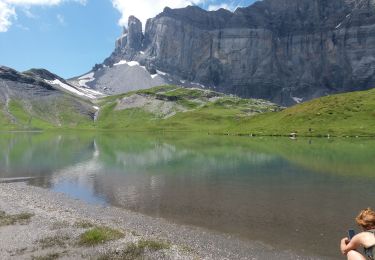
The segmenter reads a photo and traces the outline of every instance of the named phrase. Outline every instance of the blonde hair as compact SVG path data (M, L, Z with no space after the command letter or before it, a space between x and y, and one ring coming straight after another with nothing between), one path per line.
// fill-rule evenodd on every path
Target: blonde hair
M356 218L356 221L359 226L366 230L375 229L375 210L374 212L371 208L367 208L367 209L362 210Z

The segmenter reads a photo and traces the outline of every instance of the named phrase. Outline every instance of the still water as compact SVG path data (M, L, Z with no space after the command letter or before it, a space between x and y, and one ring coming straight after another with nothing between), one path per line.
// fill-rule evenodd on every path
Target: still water
M29 184L48 188L92 203L109 204L149 215L168 219L173 222L198 226L237 236L245 240L260 241L279 249L317 255L323 258L340 258L338 247L339 240L346 235L346 230L355 227L353 219L359 210L368 206L375 207L375 140L365 139L305 139L230 137L182 134L176 135L132 135L124 133L39 134L3 133L0 137L0 178L35 177L29 180Z

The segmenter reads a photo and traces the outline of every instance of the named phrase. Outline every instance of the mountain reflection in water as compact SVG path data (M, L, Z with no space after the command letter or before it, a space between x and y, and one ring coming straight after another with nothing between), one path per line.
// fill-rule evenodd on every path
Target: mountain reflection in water
M262 241L277 248L302 251L323 257L339 258L338 240L345 235L347 229L354 226L353 218L360 209L370 206L374 207L375 189L375 140L330 139L302 139L294 141L282 138L257 138L206 136L182 134L178 135L132 135L107 133L101 134L86 133L82 134L1 134L0 139L0 178L35 177L28 183L65 193L91 203L110 204L149 215L168 219L174 222L199 226L239 236L245 239Z

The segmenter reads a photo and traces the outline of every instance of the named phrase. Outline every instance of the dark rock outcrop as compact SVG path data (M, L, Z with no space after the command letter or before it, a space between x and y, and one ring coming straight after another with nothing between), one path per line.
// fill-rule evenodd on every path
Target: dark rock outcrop
M143 35L142 28L142 24L140 20L133 16L130 16L128 22L128 29L124 28L123 30L123 34L116 42L116 49L123 50L123 52L125 52L129 55L133 55L142 48L142 42L144 37Z
M264 98L285 105L290 105L294 103L333 93L375 88L375 0L263 0L245 8L239 8L233 13L223 9L210 12L191 6L180 9L165 8L161 14L147 21L145 32L141 32L142 24L134 17L130 17L128 29L117 42L115 52L104 62L108 67L121 60L136 60L149 69L158 69L192 82L198 82L222 92L231 93L244 97Z
M136 17L132 16L129 17L128 28L128 48L136 51L140 49L141 49L142 45L143 36L142 29L142 23Z
M25 94L29 91L32 91L36 93L43 94L49 94L55 92L56 90L54 87L42 80L44 79L28 73L21 73L13 69L4 66L0 66L0 82L2 85L0 89L0 92L5 90L5 87L8 87L10 85L14 86L13 89Z
M31 77L39 78L45 80L53 80L57 79L65 83L66 81L62 78L55 74L45 69L31 69L22 73Z

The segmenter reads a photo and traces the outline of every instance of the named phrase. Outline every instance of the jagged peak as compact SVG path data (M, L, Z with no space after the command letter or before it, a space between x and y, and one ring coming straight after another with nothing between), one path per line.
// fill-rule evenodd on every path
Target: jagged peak
M131 15L130 17L129 15L128 22L128 29L130 26L137 25L141 25L142 28L142 23L138 18L133 15Z

